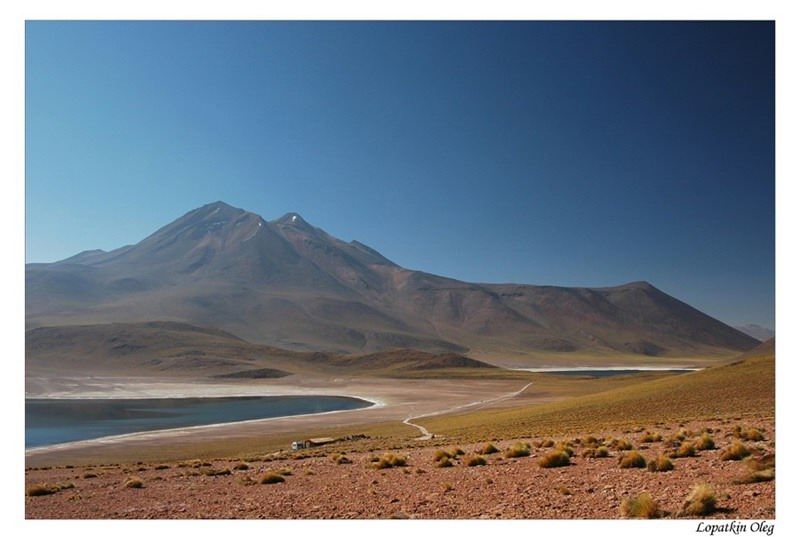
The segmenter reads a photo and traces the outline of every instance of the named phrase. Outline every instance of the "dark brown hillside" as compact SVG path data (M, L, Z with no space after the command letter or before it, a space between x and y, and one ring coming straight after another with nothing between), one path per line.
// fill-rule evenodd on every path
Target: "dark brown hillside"
M234 378L254 379L277 378L295 373L317 372L335 374L391 376L397 373L440 369L495 368L488 364L453 353L433 354L411 349L397 349L365 355L346 355L315 352L296 352L247 342L227 332L173 322L149 322L145 323L114 323L93 325L42 327L31 330L26 334L26 361L28 376L58 377L89 373L100 376L127 375L139 377Z

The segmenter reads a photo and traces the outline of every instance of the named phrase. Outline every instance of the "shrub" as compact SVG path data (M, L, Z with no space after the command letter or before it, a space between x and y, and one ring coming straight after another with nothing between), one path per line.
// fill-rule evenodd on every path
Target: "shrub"
M469 467L486 465L487 463L486 459L479 455L474 455L466 458L463 462Z
M696 452L694 444L685 440L680 446L672 455L673 457L677 458L692 457L696 456Z
M249 465L247 463L241 462L237 464L234 467L235 470L247 470L249 469Z
M476 452L482 455L487 455L499 452L499 449L495 447L492 443L487 443Z
M653 460L649 461L647 467L649 471L654 472L663 472L670 471L674 469L674 465L671 459L666 455L663 454Z
M707 450L712 450L716 448L714 440L711 437L708 432L704 432L697 440L695 444L696 449L700 451Z
M123 486L126 488L141 488L143 487L143 483L141 479L137 477L130 477L124 482Z
M644 457L637 451L632 451L620 457L619 461L621 468L646 468L646 461Z
M599 446L599 447L591 449L586 450L582 453L582 457L587 458L605 458L609 457L609 452L607 447L603 446Z
M437 467L442 468L451 467L454 465L449 457L445 457L440 459L439 459L437 463Z
M686 499L682 509L682 514L690 516L703 516L711 514L716 511L716 495L712 487L706 484L695 485L695 487Z
M165 464L159 464L154 467L155 470L160 470L169 469L170 467L169 465Z
M600 442L599 441L596 437L592 436L585 436L580 442L582 446L589 447L595 447L599 446Z
M287 467L283 467L274 471L276 473L282 476L288 476L292 475L292 471L291 469Z
M230 469L224 468L226 469L217 470L210 468L205 467L200 470L200 474L206 476L211 476L230 475L231 473Z
M643 493L633 497L626 498L621 502L620 511L621 515L626 518L641 518L652 519L660 517L660 511L656 503L649 493Z
M530 444L518 442L506 450L505 455L506 458L512 458L525 457L529 456L530 452Z
M759 471L754 471L749 474L743 478L735 480L734 483L739 484L746 484L764 482L771 481L775 479L775 467L769 468Z
M544 441L543 441L540 447L549 448L554 446L555 444L555 442L553 440L549 439Z
M540 457L537 461L538 465L542 468L548 468L568 466L570 465L570 458L566 451L554 449Z
M754 457L749 457L744 459L745 464L749 470L749 474L742 478L733 481L737 484L745 484L771 481L775 479L775 457L774 453L769 453L759 458Z
M26 490L26 496L39 496L52 494L57 493L59 489L55 486L46 484L35 484L30 486Z
M281 475L276 473L271 472L262 476L259 481L262 484L273 484L285 482L285 478Z
M764 441L764 436L759 430L754 428L749 428L746 432L742 434L742 438L751 441Z
M610 444L610 448L620 451L626 451L634 449L632 445L628 440L624 439L613 439Z
M92 472L87 472L82 475L82 477L85 479L90 479L98 477L96 476L98 475Z
M554 446L552 450L562 451L566 453L571 458L574 454L574 449L568 443L562 442L560 442Z
M378 461L374 463L376 469L381 469L395 467L399 467L406 466L407 462L404 456L391 453L386 453L380 457Z
M435 461L439 461L444 458L450 458L450 453L442 449L438 449L434 452L433 456L433 460Z
M750 455L750 451L742 442L738 440L734 440L729 447L722 452L720 457L722 461L735 460L740 460Z
M639 439L640 442L645 443L651 443L658 442L662 441L662 435L649 431Z
M459 447L454 447L449 453L451 458L457 459L460 456L465 454L465 452Z

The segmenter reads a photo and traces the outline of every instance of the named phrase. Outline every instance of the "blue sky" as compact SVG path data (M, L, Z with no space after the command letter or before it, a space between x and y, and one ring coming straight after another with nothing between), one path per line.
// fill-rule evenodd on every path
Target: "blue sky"
M27 22L26 27L26 257L29 262L55 261L90 248L110 249L135 242L193 208L219 199L272 219L292 210L339 238L364 242L403 266L469 281L607 287L641 279L730 324L756 323L773 329L775 300L774 31L773 23L387 22L316 23L294 22Z

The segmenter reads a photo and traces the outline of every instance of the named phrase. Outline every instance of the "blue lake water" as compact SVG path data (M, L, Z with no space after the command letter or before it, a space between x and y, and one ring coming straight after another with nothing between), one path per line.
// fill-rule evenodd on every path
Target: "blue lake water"
M184 398L168 399L26 399L25 410L25 443L28 448L137 432L307 414L356 409L371 406L370 402L361 399L333 396L272 396L266 397Z
M694 369L663 369L653 370L631 369L620 369L598 370L586 369L588 370L561 370L539 371L552 374L575 376L606 377L618 375L626 375L644 373L652 373L656 372L661 373L684 373L694 371Z

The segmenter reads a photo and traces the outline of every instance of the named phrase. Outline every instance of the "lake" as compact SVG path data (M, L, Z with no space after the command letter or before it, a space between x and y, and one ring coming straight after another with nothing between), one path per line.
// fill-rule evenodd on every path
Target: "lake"
M575 368L566 369L550 368L526 368L517 370L541 373L575 376L586 376L599 378L620 375L626 375L644 373L662 372L671 373L685 373L699 370L694 368L676 368L672 369L666 368L625 368L593 369L589 368L585 369Z
M371 402L356 398L332 396L271 396L267 397L235 397L152 399L25 399L25 446L29 448L138 432L308 414L357 409L372 406Z

